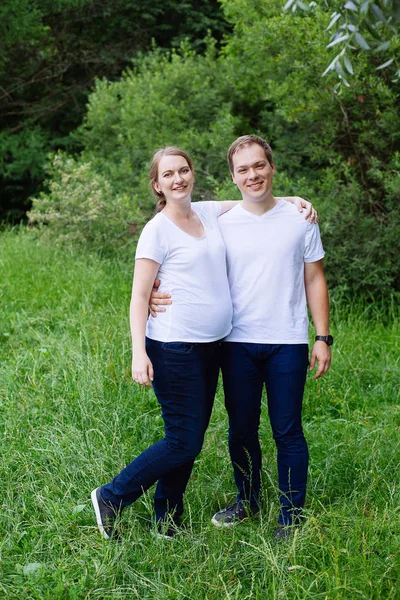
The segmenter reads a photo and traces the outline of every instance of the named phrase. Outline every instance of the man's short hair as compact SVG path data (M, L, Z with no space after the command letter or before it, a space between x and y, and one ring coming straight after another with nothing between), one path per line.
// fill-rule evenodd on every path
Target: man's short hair
M229 148L227 156L228 160L229 168L232 174L234 171L233 158L236 153L243 148L250 145L255 144L261 146L264 150L267 159L271 166L273 165L273 161L272 150L270 146L264 139L259 136L251 134L239 137L233 142Z

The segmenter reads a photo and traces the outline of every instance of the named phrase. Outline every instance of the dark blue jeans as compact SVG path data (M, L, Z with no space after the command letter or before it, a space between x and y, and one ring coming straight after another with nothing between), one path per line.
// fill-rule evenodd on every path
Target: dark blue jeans
M238 499L249 501L253 507L259 504L261 461L261 452L259 440L262 388L265 383L267 393L269 417L277 450L278 474L281 508L278 523L284 525L299 521L301 510L305 502L308 462L308 450L302 427L301 416L303 395L308 363L308 348L307 344L283 345L225 342L222 346L222 370L226 403L229 419L229 449L234 471L235 481L239 491Z
M183 496L194 464L194 460L201 450L205 433L210 419L219 374L221 342L203 343L173 342L165 343L146 338L146 350L154 368L153 390L161 407L164 421L165 437L145 450L116 476L111 482L101 488L101 497L121 509L132 503L158 480L155 496L155 511L157 520L164 519L168 513L178 520L183 511Z

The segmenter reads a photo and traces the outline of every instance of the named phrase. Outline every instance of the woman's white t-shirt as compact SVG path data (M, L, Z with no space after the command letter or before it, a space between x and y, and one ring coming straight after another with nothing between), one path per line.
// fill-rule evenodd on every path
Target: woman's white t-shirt
M166 306L166 312L158 313L156 319L150 316L147 323L146 334L151 339L167 342L173 341L210 342L224 338L230 332L232 325L232 305L226 267L226 252L217 221L221 208L218 201L192 202L192 207L202 222L205 233L202 238L197 238L186 233L161 212L145 225L137 246L135 259L147 258L161 264L157 275L161 282L159 291L171 294L172 304Z

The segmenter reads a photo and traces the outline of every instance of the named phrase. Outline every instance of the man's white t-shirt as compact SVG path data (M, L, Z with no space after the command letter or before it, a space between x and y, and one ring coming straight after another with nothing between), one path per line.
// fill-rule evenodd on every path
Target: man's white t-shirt
M318 225L309 223L293 204L283 200L278 200L277 204L269 211L262 216L258 216L244 209L241 204L221 216L218 220L221 232L226 246L228 275L233 306L233 328L224 341L278 344L297 344L308 343L308 319L304 279L304 263L319 261L324 255Z
M232 305L226 268L226 252L218 224L221 207L217 201L193 202L192 207L202 222L206 234L201 238L193 237L182 230L161 212L146 224L139 239L135 259L146 258L161 264L157 276L161 282L159 291L171 294L172 304L166 306L166 312L158 313L156 319L150 316L147 323L146 334L151 339L167 342L172 341L205 342L215 341L223 338L230 332L232 324Z

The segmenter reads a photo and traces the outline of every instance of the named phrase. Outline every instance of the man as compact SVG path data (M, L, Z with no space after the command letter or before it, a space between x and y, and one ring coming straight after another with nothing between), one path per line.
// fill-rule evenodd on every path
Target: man
M277 452L280 511L275 538L286 538L300 521L305 499L308 463L308 450L301 423L302 402L308 363L308 329L307 302L315 325L316 335L310 359L310 371L318 364L315 379L323 376L330 367L332 338L329 334L329 304L327 287L322 264L324 253L317 225L305 220L293 205L273 196L272 186L275 169L270 146L259 136L251 135L238 138L229 148L228 160L232 178L242 194L242 202L219 218L219 224L226 247L228 275L233 305L233 328L223 344L222 370L226 405L229 418L229 447L238 493L236 502L216 513L212 519L214 526L225 527L235 525L260 510L260 491L261 453L258 435L261 410L262 387L266 386L269 415Z

